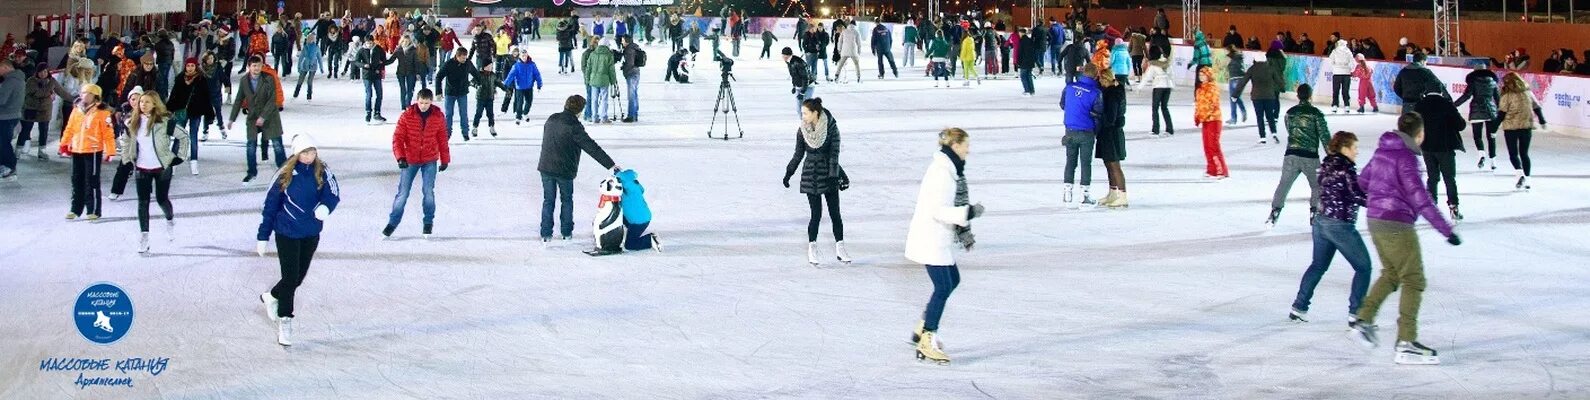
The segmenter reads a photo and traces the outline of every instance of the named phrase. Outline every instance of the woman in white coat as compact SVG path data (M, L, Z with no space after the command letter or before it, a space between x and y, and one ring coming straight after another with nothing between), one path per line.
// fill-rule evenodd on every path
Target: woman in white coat
M969 151L968 134L959 128L949 128L939 134L940 149L922 180L916 207L906 239L906 258L924 264L935 288L923 314L923 320L913 335L913 341L917 343L916 357L944 364L950 362L938 342L936 333L946 300L958 284L960 279L953 252L957 249L970 250L975 242L968 223L982 214L983 206L969 203L964 171L965 159Z

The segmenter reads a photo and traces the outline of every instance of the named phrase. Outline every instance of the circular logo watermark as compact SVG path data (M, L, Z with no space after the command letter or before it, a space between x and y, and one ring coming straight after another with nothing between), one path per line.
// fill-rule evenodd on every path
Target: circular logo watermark
M104 345L113 343L124 337L132 325L134 314L132 302L124 290L112 283L102 282L91 285L80 294L74 306L73 317L78 331L89 341Z

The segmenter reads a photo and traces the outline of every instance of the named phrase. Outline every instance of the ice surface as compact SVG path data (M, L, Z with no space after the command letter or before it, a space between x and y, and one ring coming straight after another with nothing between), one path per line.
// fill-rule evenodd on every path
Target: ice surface
M542 120L582 87L575 75L558 75L551 41L533 46L546 81L526 126L498 113L500 137L453 143L451 168L439 175L436 236L422 240L418 192L393 240L379 241L399 175L389 149L392 125L366 127L361 120L362 89L354 82L319 80L315 101L288 100L286 130L313 133L342 185L343 205L328 221L318 256L298 297L296 346L280 348L256 298L279 278L276 260L252 253L264 185L242 187L241 134L202 144L202 176L178 175L173 186L179 236L169 244L156 221L153 254L139 256L134 201L110 202L100 223L61 221L70 199L66 160L20 160L21 181L0 186L0 398L1001 398L1590 398L1590 270L1585 244L1590 143L1579 137L1539 132L1534 142L1535 191L1515 194L1506 161L1500 174L1475 173L1473 152L1458 156L1467 244L1453 248L1420 222L1429 285L1421 315L1421 341L1441 351L1441 367L1396 367L1389 346L1367 353L1343 337L1350 268L1339 258L1316 292L1311 324L1288 324L1286 312L1311 253L1305 184L1299 182L1277 227L1263 227L1284 146L1256 144L1253 123L1237 124L1222 137L1233 178L1207 183L1187 87L1175 93L1176 137L1149 139L1148 92L1132 92L1125 171L1133 205L1128 211L1068 211L1058 202L1063 155L1058 78L1039 78L1037 98L1022 97L1013 78L936 90L918 67L902 70L903 80L876 81L874 60L866 59L865 83L817 86L843 131L843 164L855 184L841 196L853 265L804 263L805 198L778 183L792 151L796 116L785 69L778 59L757 61L747 45L734 88L747 138L731 141L706 139L718 74L704 57L692 85L661 84L666 48L654 47L643 75L641 123L587 126L618 163L641 173L667 253L585 257L600 167L586 158L576 185L576 239L544 248L536 237L540 189L536 168ZM967 173L972 198L990 211L974 225L979 247L960 258L964 282L949 301L941 330L953 365L919 364L907 340L932 289L922 267L902 258L903 240L921 174L934 152L937 129L964 127L974 138ZM95 281L117 282L131 294L138 317L128 337L112 346L93 345L74 331L69 309L80 291ZM77 388L74 373L39 372L35 364L47 357L125 358L172 357L170 369L156 377L138 376L133 388ZM1372 138L1395 123L1391 115L1329 116L1330 125ZM1392 340L1397 313L1395 295L1381 310L1382 339ZM385 115L396 121L396 81L387 79ZM1106 192L1102 164L1094 163L1095 197ZM832 240L825 220L820 249L830 259Z

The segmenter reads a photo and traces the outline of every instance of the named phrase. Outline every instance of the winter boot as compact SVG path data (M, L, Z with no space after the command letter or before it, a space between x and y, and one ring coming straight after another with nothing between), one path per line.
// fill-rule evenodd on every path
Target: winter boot
M843 263L850 263L852 260L845 247L843 241L839 241L835 243L836 258Z
M941 365L946 365L951 361L939 346L936 332L932 331L923 331L917 344L916 357L920 360L932 361Z

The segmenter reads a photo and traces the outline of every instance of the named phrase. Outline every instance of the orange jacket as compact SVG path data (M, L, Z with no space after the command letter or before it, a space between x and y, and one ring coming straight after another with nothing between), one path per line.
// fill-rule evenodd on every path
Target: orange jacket
M1195 90L1195 124L1206 122L1214 122L1221 121L1221 113L1220 106L1221 100L1220 90L1214 81L1210 68L1201 68L1204 73L1199 85Z
M63 129L60 152L78 154L90 154L104 151L106 156L113 156L117 154L116 137L111 121L113 111L103 103L101 103L86 112L79 107L74 107L66 125Z

